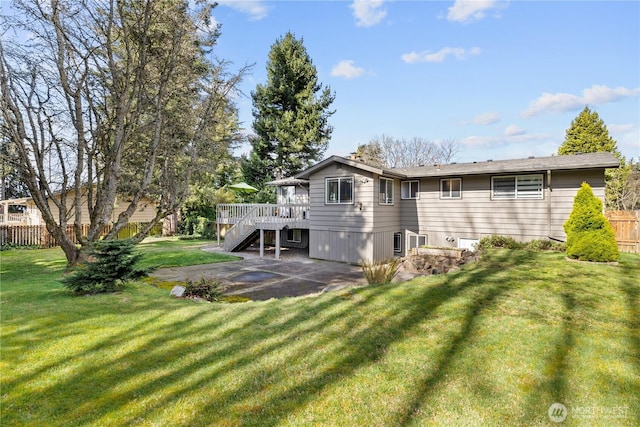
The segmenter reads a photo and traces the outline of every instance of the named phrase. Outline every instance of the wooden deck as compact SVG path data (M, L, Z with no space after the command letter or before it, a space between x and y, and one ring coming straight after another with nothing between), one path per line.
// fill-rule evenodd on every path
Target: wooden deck
M226 231L224 243L225 250L232 251L237 250L237 248L257 231L260 231L261 247L265 230L282 230L286 228L297 229L309 229L309 204L218 204L217 209L218 241L220 245L220 226L226 224L232 224L231 228ZM276 233L277 247L279 243L279 233Z

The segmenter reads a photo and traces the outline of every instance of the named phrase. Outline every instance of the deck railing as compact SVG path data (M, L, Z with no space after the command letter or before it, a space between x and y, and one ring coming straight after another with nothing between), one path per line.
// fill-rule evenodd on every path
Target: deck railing
M16 223L21 224L27 224L28 217L26 214L22 213L9 213L5 215L4 213L0 213L0 224L7 224L11 223L16 224Z
M256 230L261 228L266 229L277 230L281 229L285 226L289 226L293 228L304 228L308 227L309 210L309 204L219 204L217 207L217 220L219 224L234 224L225 234L225 250L231 250L248 237Z

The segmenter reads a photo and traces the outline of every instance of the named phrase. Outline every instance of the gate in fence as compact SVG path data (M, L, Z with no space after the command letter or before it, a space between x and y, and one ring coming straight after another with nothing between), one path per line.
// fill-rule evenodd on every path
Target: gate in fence
M605 215L615 231L616 239L620 251L640 254L640 236L639 231L640 215L640 211L607 211Z

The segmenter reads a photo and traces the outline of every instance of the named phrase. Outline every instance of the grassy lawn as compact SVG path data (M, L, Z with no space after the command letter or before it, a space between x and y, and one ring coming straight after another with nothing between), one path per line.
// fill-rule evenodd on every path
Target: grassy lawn
M280 425L388 426L409 425L554 425L546 414L551 403L560 402L570 409L564 425L640 425L640 256L624 255L619 266L585 264L565 261L562 254L498 250L455 273L419 278L407 283L362 288L310 297L235 304L209 304L169 298L166 291L141 283L130 284L120 294L73 298L57 281L66 266L60 250L12 251L0 253L1 291L1 425L199 426ZM141 248L151 254L147 263L156 264L170 252L198 250L196 242L157 242Z

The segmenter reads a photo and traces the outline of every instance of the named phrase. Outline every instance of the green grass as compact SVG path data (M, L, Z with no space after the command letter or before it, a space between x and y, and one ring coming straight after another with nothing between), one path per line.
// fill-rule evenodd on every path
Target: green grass
M58 250L2 252L1 256L1 425L66 426L105 425L180 426L299 425L372 426L425 425L552 425L546 413L552 403L561 402L571 410L563 425L639 425L640 413L640 256L624 255L619 266L566 262L562 254L498 250L455 273L419 278L407 283L358 288L310 297L235 304L209 304L168 298L167 292L141 283L129 284L121 294L74 297L57 282L66 264ZM189 249L182 242L165 244L178 250ZM611 418L616 409L625 418ZM585 412L595 413L595 418L586 418Z
M181 240L173 238L148 238L139 245L140 251L144 252L144 257L140 264L143 267L174 267L194 265L222 262L241 259L242 258L204 251L200 248L207 245L201 241L195 240ZM212 241L207 244L213 244Z

